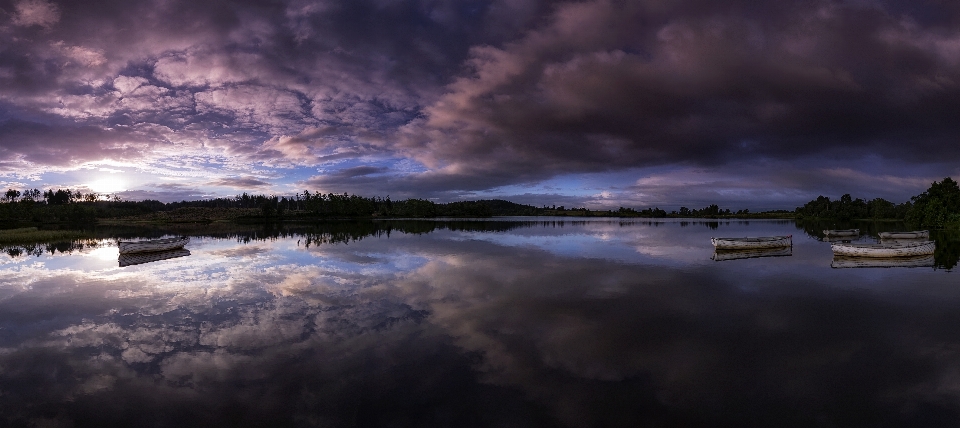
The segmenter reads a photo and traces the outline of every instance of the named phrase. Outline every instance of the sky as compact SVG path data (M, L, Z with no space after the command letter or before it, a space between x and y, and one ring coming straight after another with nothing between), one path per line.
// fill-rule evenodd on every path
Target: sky
M945 177L960 177L960 2L949 0L748 1L718 0L500 0L198 1L168 0L120 1L0 0L0 188L68 188L117 195L125 199L192 200L248 193L290 195L304 191L447 201L497 198L541 206L698 208L715 203L726 209L791 209L821 195L836 198L843 194L903 202Z

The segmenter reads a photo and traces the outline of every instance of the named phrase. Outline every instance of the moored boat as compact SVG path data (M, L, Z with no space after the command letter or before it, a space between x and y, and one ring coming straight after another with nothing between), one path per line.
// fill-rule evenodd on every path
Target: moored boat
M880 232L878 236L882 239L929 239L929 231L925 230L920 231L898 232Z
M830 246L834 255L856 257L873 257L877 258L906 257L933 254L936 248L934 241L919 241L910 243L901 243L865 244L835 243Z
M831 268L882 268L903 267L907 268L920 267L934 267L935 263L935 257L931 254L918 256L908 257L884 258L850 257L840 256L835 256L831 264Z
M189 256L191 253L187 250L182 248L173 250L154 252L150 252L130 253L120 254L118 259L119 267L123 267L148 263L175 258Z
M711 238L711 242L716 249L735 250L792 247L792 235L787 236L761 237L729 238Z
M829 237L852 236L858 236L861 230L858 229L847 229L843 230L823 230L823 234Z
M170 238L153 240L133 241L118 241L119 254L124 254L148 252L165 251L183 248L189 241L189 237L180 237L176 238Z
M780 247L778 248L746 249L736 250L729 250L717 249L711 258L713 261L723 261L741 259L769 257L773 257L792 256L792 247Z

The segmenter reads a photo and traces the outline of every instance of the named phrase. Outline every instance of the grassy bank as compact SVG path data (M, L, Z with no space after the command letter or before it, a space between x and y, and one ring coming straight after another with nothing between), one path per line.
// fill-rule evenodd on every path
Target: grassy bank
M76 230L40 230L35 227L28 227L26 228L21 228L4 230L0 230L0 244L17 244L58 241L79 239L88 237L86 233Z

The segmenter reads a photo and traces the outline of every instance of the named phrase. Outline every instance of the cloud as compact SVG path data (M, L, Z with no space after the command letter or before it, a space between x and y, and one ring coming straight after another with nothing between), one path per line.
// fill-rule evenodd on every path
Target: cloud
M883 198L894 203L902 203L927 188L932 181L943 179L937 173L892 175L882 172L890 169L909 171L901 165L896 168L885 168L881 165L869 165L871 160L857 159L857 163L865 170L854 169L841 163L823 165L814 158L791 162L768 161L754 164L735 163L726 171L678 166L667 170L643 172L638 170L639 178L632 184L616 192L617 200L612 202L623 206L658 207L669 210L676 209L682 204L690 208L701 208L721 201L721 208L758 210L791 209L821 195L835 199L849 192L853 197L866 199ZM941 173L949 175L948 168L941 168Z
M254 79L259 76L256 72L262 57L251 53L238 53L230 54L188 51L183 53L164 56L158 59L154 65L154 75L160 80L173 86L220 86L232 83L239 83Z
M404 127L401 146L430 168L460 176L488 174L490 187L498 185L497 177L508 176L519 182L573 172L589 172L685 162L713 166L761 156L787 160L809 155L838 156L837 149L868 150L882 156L924 162L958 158L960 151L948 142L959 126L945 114L958 111L960 69L943 49L956 43L957 32L944 33L908 25L876 4L807 6L807 2L778 10L760 7L755 13L741 13L731 4L709 12L693 2L680 2L664 9L645 2L617 3L603 0L559 5L546 24L503 46L475 46L466 62L471 73L457 78L434 104L424 108L424 117ZM904 143L926 149L902 151Z
M171 202L178 201L206 199L211 197L211 193L186 186L166 186L162 185L142 186L146 189L136 189L114 193L122 199L129 201L156 200ZM155 187L162 190L149 190L149 187Z
M301 100L294 92L267 87L246 85L242 86L229 87L196 93L194 97L198 112L202 114L207 113L216 113L228 115L232 117L234 124L276 133L281 132L298 131L304 128L309 119L304 116Z
M142 77L134 77L121 75L114 79L113 84L114 88L122 94L120 95L125 95L131 93L138 88L148 83L148 80Z
M12 21L14 25L23 26L31 26L36 25L48 29L57 23L60 19L60 11L56 4L43 0L24 0L17 2L14 6L15 11Z
M0 160L15 159L25 161L35 165L41 165L53 167L66 167L89 161L111 158L134 160L142 157L152 144L148 139L136 134L132 129L126 128L105 129L94 126L77 126L71 127L51 126L15 120L0 123Z
M270 250L259 246L243 246L243 247L221 250L210 251L210 254L227 257L252 258L261 254L266 253Z
M135 3L110 0L95 3L16 1L0 29L5 42L0 49L0 127L31 127L64 137L81 128L91 143L65 145L60 157L87 158L67 147L88 147L93 154L118 144L111 136L152 128L154 133L130 137L133 142L152 141L135 159L161 159L188 146L191 168L262 174L365 194L389 191L415 196L453 196L533 184L577 174L607 174L653 168L707 168L721 174L724 167L768 159L789 163L818 157L834 164L869 153L899 164L883 173L898 178L918 177L913 164L941 171L941 164L960 160L958 113L960 109L960 10L950 3L800 1L778 6L684 0L665 4L657 2L498 0L480 3L415 0L393 1L239 3L226 7L216 2ZM31 157L30 169L47 166L27 138L24 148L4 139L3 168L25 175L23 159ZM417 167L380 174L336 175L334 169L397 158ZM851 166L857 173L872 174L876 170ZM635 177L616 185L629 187Z
M53 46L61 52L66 57L86 67L94 67L102 65L107 62L104 52L100 49L92 49L79 46L67 46L62 42L56 42Z
M324 138L328 135L337 135L340 131L333 127L324 127L324 129L316 128L310 128L294 136L283 135L272 138L262 144L255 157L275 164L316 164L319 159L319 150L329 146L335 146L337 142Z
M253 189L262 188L270 186L270 183L261 180L254 177L226 177L207 183L207 185L229 187L239 189Z

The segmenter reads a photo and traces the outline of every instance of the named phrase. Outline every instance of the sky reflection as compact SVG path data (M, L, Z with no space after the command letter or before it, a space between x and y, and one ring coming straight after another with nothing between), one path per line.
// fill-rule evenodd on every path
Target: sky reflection
M931 269L831 269L829 245L802 234L791 222L720 223L716 229L697 224L598 221L482 230L447 227L427 233L400 233L305 246L309 233L259 239L192 237L189 256L120 268L110 239L72 252L0 258L0 422L16 425L354 426L413 425L468 426L633 426L655 424L697 426L786 426L863 425L913 426L933 421L960 422L960 317L954 309L960 298L952 273ZM793 256L713 262L708 237L795 233Z

